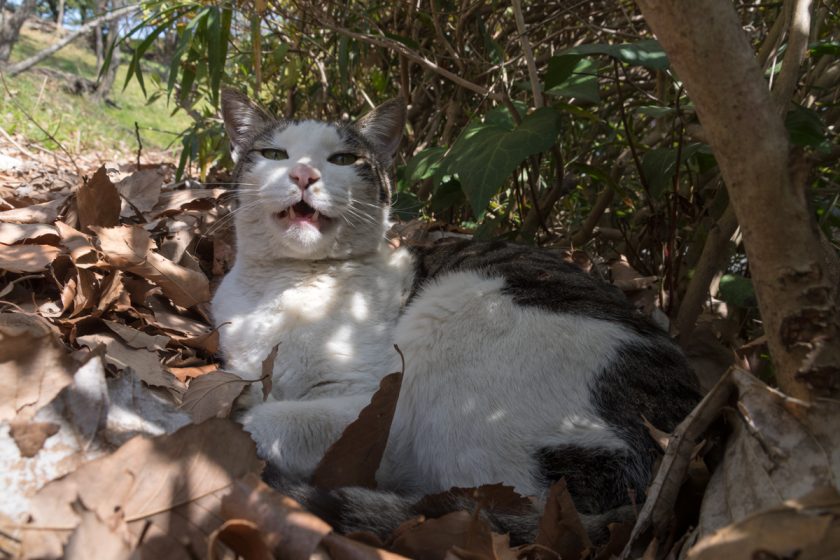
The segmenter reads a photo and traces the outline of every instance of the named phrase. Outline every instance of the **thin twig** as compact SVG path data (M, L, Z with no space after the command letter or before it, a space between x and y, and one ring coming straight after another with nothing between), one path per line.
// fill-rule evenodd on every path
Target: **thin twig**
M621 119L625 132L630 150L634 160L642 187L645 191L648 205L651 211L655 212L652 200L650 187L646 179L630 128L624 105L624 99L621 89L619 73L619 63L617 59L613 59L614 78L616 83L619 110Z
M136 166L139 171L141 164L141 156L143 147L140 135L139 124L136 120L134 124L135 126L135 133L138 145L137 156L137 161Z
M521 48L526 61L534 102L535 108L540 108L544 106L544 102L533 52L529 41L525 24L520 0L512 0L512 2L517 30L519 34Z

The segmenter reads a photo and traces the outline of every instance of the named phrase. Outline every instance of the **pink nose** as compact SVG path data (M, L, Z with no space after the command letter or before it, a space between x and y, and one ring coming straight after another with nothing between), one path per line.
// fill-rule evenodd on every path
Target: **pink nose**
M297 164L289 173L289 177L299 186L301 190L306 190L311 185L320 179L321 177L320 173L315 169L305 164Z

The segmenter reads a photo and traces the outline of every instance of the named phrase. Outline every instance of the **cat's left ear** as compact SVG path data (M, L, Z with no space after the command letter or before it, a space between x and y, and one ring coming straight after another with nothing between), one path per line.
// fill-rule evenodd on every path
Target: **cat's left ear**
M378 153L386 156L389 161L393 160L400 143L406 119L406 103L402 97L389 100L378 106L356 122L356 127L367 140L371 142Z
M246 95L233 89L223 88L221 94L221 103L223 119L231 144L231 152L233 160L237 161L242 152L248 148L255 132L262 128L268 123L275 120L269 113L250 100Z

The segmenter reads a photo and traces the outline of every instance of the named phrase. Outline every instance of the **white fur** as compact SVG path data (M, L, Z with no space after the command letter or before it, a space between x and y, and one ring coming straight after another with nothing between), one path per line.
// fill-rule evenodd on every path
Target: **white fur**
M227 368L250 380L262 377L261 364L276 344L280 349L273 366L273 388L268 402L258 403L256 387L242 422L257 442L259 453L286 474L308 477L328 447L369 401L383 376L399 369L400 360L392 345L397 342L405 357L405 375L388 445L378 476L382 488L435 492L458 486L503 482L528 495L540 492L534 455L540 448L568 445L621 448L626 446L594 411L590 388L595 375L613 360L617 347L640 338L618 323L518 306L503 291L504 281L478 272L449 273L433 280L404 308L414 279L412 259L406 250L391 251L382 241L388 210L379 204L377 188L359 177L354 166L331 165L329 155L345 150L335 127L308 121L278 131L251 147L287 150L288 160L269 160L252 151L253 161L240 172L240 206L236 216L238 259L214 296L213 309ZM276 215L302 199L335 222L326 230L285 225ZM317 170L322 177L303 192L288 176L289 169L301 162ZM380 126L375 115L364 127L376 132L380 144L387 145L397 126ZM395 113L392 105L381 118L391 123Z
M588 384L613 358L614 352L621 344L637 336L614 323L579 316L554 313L515 304L510 296L502 293L504 281L474 272L459 272L435 279L415 300L398 323L394 338L406 357L406 370L383 466L378 476L384 487L415 490L425 493L444 491L453 486L469 487L486 483L506 482L525 495L536 495L540 490L536 473L528 469L537 449L565 444L617 449L627 446L603 422L593 408Z

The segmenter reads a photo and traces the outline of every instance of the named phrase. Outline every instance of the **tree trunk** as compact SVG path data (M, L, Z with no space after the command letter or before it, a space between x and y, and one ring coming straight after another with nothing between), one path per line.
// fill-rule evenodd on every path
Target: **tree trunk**
M789 145L783 121L730 0L638 0L642 13L669 56L673 68L685 84L721 170L737 220L741 226L764 327L780 388L795 397L836 396L840 393L840 315L837 308L838 288L829 281L827 264L837 260L836 254L826 256L814 218L808 208L803 174L793 173L789 161Z
M0 18L2 18L2 23L0 23L0 63L4 63L9 60L13 48L19 37L20 31L26 19L34 13L36 5L36 0L23 0L19 7L11 16L7 17L5 10L0 11Z

